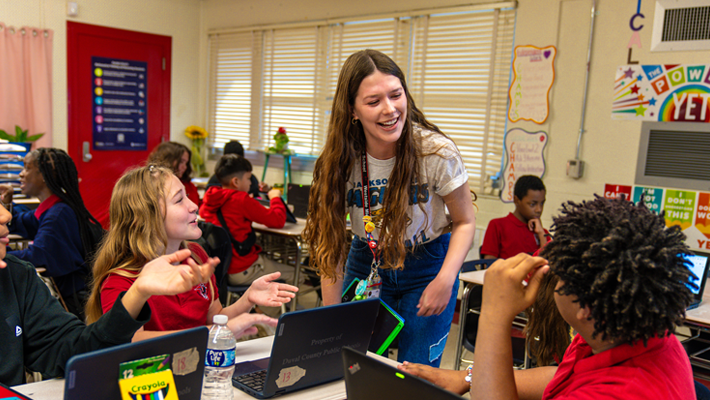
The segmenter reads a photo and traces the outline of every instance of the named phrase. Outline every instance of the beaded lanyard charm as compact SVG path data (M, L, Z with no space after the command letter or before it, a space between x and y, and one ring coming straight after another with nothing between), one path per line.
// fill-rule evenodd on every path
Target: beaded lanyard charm
M371 217L370 212L369 180L368 175L367 155L363 151L362 158L362 179L363 201L363 221L367 239L368 245L373 255L373 260L370 273L366 280L359 281L355 291L355 300L360 300L373 297L379 298L380 288L382 284L381 278L378 273L378 268L380 263L377 248L377 242L374 238L373 233L376 227Z

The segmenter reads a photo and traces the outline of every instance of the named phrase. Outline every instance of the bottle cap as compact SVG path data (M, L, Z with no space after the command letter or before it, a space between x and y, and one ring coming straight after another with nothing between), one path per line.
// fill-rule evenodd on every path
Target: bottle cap
M228 322L228 318L226 315L218 314L213 317L213 323L215 324L224 325Z

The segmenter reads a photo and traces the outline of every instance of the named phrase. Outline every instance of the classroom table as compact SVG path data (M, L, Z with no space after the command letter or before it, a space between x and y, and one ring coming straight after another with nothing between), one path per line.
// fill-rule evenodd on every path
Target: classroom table
M281 399L308 400L338 400L345 399L345 382L341 379L332 382L298 391L277 398ZM63 398L64 388L64 379L53 379L45 381L16 386L12 389L28 396L34 400L58 400ZM262 338L237 343L237 362L249 361L269 356L274 336ZM239 389L233 388L234 400L253 400L254 398ZM368 355L391 365L397 365L397 362L368 352Z
M459 329L458 342L456 345L456 353L454 361L454 370L460 370L460 362L463 349L463 342L465 326L465 320L467 312L466 308L471 291L472 285L483 285L484 281L485 270L475 271L461 273L459 275L459 280L464 286L462 298L460 302L459 317Z

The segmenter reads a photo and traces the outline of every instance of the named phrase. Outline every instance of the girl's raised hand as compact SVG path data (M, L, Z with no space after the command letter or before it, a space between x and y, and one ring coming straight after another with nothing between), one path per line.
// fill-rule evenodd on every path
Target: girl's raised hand
M146 296L159 295L173 295L183 293L191 289L196 285L207 282L214 272L215 267L219 262L219 258L209 258L205 264L199 265L190 257L191 253L189 249L183 249L171 254L165 255L157 258L146 264L143 268L135 283L140 293ZM182 263L177 265L172 265L175 263Z
M237 340L240 337L257 333L257 328L253 326L256 324L263 324L276 327L278 321L275 319L262 314L254 313L245 313L233 318L228 321L227 325L234 335Z
M294 286L274 281L279 278L281 274L280 272L275 272L270 274L262 276L253 282L245 294L250 303L268 307L278 307L294 298L298 288Z

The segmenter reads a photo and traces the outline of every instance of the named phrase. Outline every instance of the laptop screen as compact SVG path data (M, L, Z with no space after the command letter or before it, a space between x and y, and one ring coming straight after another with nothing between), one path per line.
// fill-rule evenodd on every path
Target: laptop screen
M704 285L704 281L707 277L706 272L708 265L708 256L700 254L683 254L684 258L688 261L687 265L693 274L689 278L689 283L693 283L698 287L694 287L687 283L686 285L694 295L702 294L702 289Z

